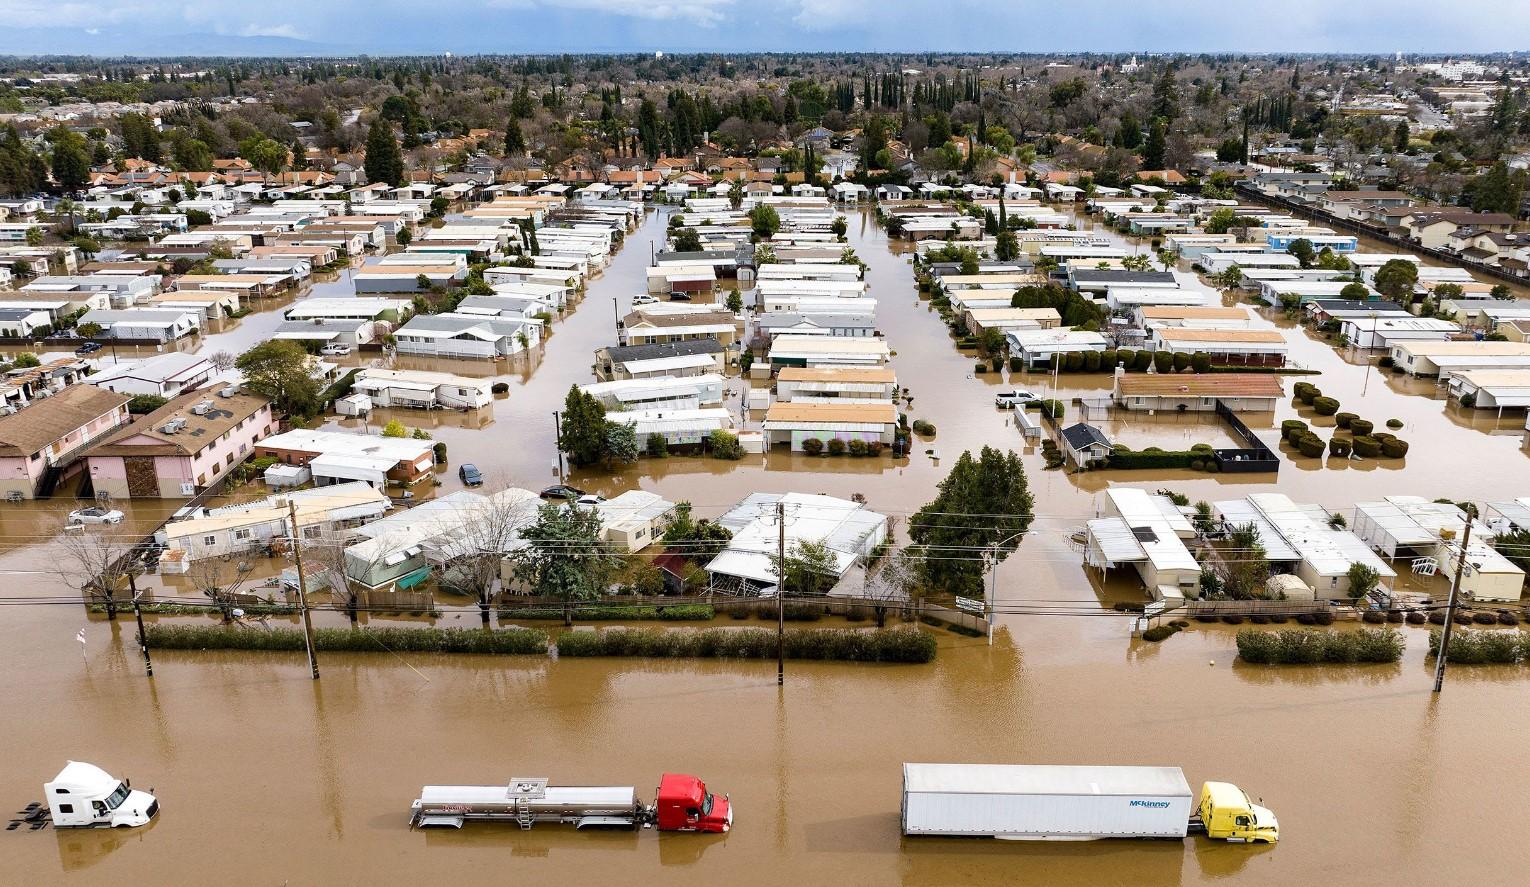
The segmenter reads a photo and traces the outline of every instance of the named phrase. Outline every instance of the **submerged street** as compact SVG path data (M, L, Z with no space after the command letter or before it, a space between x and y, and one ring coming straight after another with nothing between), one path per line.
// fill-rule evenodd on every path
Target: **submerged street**
M1530 724L1522 671L1513 667L1453 668L1444 695L1432 696L1423 628L1404 627L1409 649L1400 665L1284 669L1235 664L1232 627L1200 624L1158 645L1131 638L1130 618L1109 608L1145 600L1129 570L1102 583L1069 540L1109 483L1166 488L1209 501L1273 490L1344 513L1363 500L1397 493L1483 502L1530 474L1521 430L1440 403L1432 385L1348 363L1327 343L1291 329L1292 361L1320 372L1323 391L1377 420L1400 418L1412 447L1405 461L1323 464L1283 449L1280 475L1216 476L1185 471L1049 473L1033 446L1024 455L1037 513L1028 538L999 570L996 644L939 631L940 656L928 667L788 663L784 690L769 663L325 653L315 683L301 654L154 652L155 678L144 678L130 622L85 615L53 568L50 538L60 522L44 504L0 508L10 546L0 557L10 596L52 595L57 604L0 605L8 642L0 646L0 744L10 756L0 776L0 801L20 810L66 757L94 761L155 790L163 810L151 827L132 831L18 832L0 836L2 867L15 883L304 884L462 883L883 884L1205 884L1240 875L1247 883L1518 883L1502 848L1516 846L1517 821L1484 816L1484 799L1530 794L1530 772L1514 764ZM570 482L606 495L641 487L714 516L754 490L864 495L870 507L906 522L965 448L1023 448L1019 432L992 402L1001 385L1051 390L1047 376L972 375L973 355L957 351L928 302L917 297L908 259L864 213L851 213L847 243L863 261L900 382L914 397L909 413L939 429L906 460L817 458L779 452L733 462L691 457L642 460L615 473L575 472ZM1204 841L1042 845L899 837L900 764L906 761L1163 764L1183 767L1191 781L1232 780L1279 813L1283 839L1272 849ZM592 350L615 341L613 318L644 285L643 269L664 238L664 212L653 212L536 353L501 365L415 359L413 368L495 373L511 390L479 414L395 412L449 446L441 493L460 488L454 466L473 461L495 483L537 489L555 480L553 415L571 384L589 382ZM505 783L513 776L545 776L560 784L635 784L645 796L664 770L693 773L732 799L736 824L727 836L577 832L570 828L475 825L458 832L410 832L408 807L423 783ZM1205 418L1136 416L1116 430L1134 446L1220 443L1225 431ZM1058 398L1101 397L1111 386L1108 374L1065 374L1055 380ZM1281 420L1298 415L1289 403L1250 422L1273 443ZM165 512L134 503L127 528L147 533ZM261 337L265 314L248 316L233 335ZM477 615L450 609L437 624L472 627ZM1290 328L1290 321L1264 310L1255 326Z

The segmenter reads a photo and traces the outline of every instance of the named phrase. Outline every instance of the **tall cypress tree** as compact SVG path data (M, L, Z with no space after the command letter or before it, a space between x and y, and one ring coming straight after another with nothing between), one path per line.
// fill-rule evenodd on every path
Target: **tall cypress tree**
M394 135L391 122L378 117L371 125L367 139L364 169L369 181L386 183L392 185L402 184L404 175L403 160L399 145Z

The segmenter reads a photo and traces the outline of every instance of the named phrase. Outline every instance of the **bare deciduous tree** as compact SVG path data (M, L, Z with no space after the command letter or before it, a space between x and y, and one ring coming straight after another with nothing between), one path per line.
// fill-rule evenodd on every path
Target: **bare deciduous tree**
M88 597L98 597L104 603L108 619L116 619L118 605L128 601L134 585L134 578L141 570L141 564L135 556L136 540L122 533L118 525L77 526L68 530L58 540L59 554L53 561L53 571L67 584L82 591Z

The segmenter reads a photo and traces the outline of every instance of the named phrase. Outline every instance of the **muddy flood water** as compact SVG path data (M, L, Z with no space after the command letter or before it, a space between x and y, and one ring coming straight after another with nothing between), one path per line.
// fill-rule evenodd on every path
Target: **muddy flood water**
M301 654L156 652L150 681L132 643L132 622L84 614L54 570L60 504L0 505L0 701L0 804L19 811L67 759L88 760L157 793L163 811L150 827L128 831L0 831L0 884L291 885L457 884L906 885L1448 884L1521 885L1521 800L1530 794L1530 681L1524 668L1452 667L1444 694L1433 695L1423 630L1407 627L1408 651L1400 665L1280 668L1236 664L1232 627L1198 624L1158 645L1136 640L1112 604L1146 600L1135 578L1088 573L1066 535L1093 514L1100 491L1111 483L1170 488L1200 500L1274 490L1348 514L1356 501L1398 493L1484 502L1530 491L1522 415L1478 416L1445 404L1432 383L1384 375L1301 330L1289 328L1294 362L1320 371L1323 392L1378 423L1396 417L1412 447L1405 461L1353 463L1300 458L1284 447L1279 476L1224 477L1188 472L1047 472L1035 447L1023 448L1037 513L1031 534L998 572L999 629L994 645L939 630L940 656L927 667L788 663L785 688L777 689L774 664L323 653L316 683ZM939 433L908 460L750 456L738 463L692 458L647 459L616 473L575 473L570 482L607 495L640 486L714 515L754 490L865 494L869 507L907 521L962 450L988 444L1023 449L1019 431L991 403L1001 384L1053 390L1047 376L977 376L913 286L908 261L867 217L851 215L850 244L864 261L900 382L914 395L911 416L934 422ZM1261 849L1206 841L1037 844L900 837L900 764L907 761L1180 765L1194 786L1209 778L1236 782L1280 817L1281 843ZM494 481L537 488L553 481L553 416L570 384L589 382L592 350L615 339L613 316L641 288L650 245L662 241L663 213L653 213L533 356L501 365L432 360L410 365L503 379L511 391L479 414L397 412L450 447L440 493L459 489L454 466L471 460ZM696 773L734 803L735 827L727 836L581 832L554 826L473 825L459 832L409 831L408 808L423 783L506 783L513 776L549 776L555 784L634 784L647 800L664 770ZM1133 446L1224 443L1226 431L1198 417L1132 417L1108 428ZM1061 375L1055 389L1062 400L1108 393L1108 375ZM244 348L270 326L260 313L202 347ZM149 532L171 507L133 503L125 532ZM1250 423L1268 429L1300 413L1288 403ZM438 624L476 626L476 616L448 607ZM314 287L328 295L348 292L344 280ZM1273 313L1258 325L1291 327Z

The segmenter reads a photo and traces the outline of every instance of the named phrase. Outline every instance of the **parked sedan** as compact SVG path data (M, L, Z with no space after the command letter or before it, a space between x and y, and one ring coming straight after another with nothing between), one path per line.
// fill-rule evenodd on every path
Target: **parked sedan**
M81 356L91 354L102 349L102 345L98 342L94 341L88 341L79 346L75 351L76 355Z
M68 522L72 524L114 524L122 522L126 516L119 510L93 506L69 512Z
M582 506L595 506L606 501L605 497L598 494L585 494L578 497L575 504Z
M482 474L474 464L470 463L465 463L459 467L459 477L464 484L470 487L483 485L484 481Z
M575 500L587 494L582 490L565 484L557 484L541 490L540 497L544 499L557 500Z

